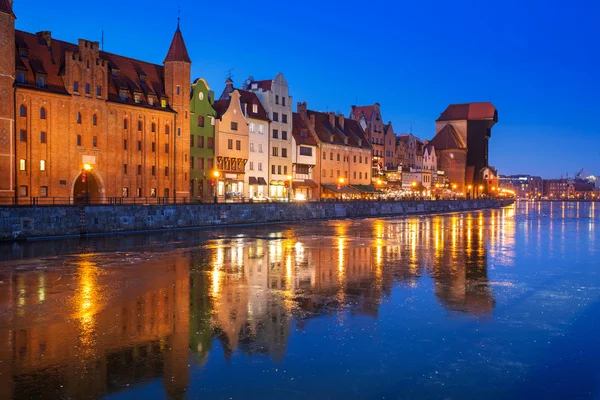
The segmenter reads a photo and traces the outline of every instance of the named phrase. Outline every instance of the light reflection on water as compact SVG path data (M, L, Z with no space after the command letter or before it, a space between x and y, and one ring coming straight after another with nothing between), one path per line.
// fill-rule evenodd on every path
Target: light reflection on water
M585 357L568 364L579 342L591 353L600 350L595 330L584 324L589 336L583 335L573 327L594 318L600 294L600 279L595 267L596 223L600 217L594 204L549 203L521 203L514 207L463 214L393 219L342 220L307 224L146 235L114 239L100 238L77 243L82 249L70 255L57 255L74 242L49 242L11 246L14 259L0 264L0 388L7 398L163 398L319 398L533 398L543 393L545 398L573 397L592 398L598 394L598 374L580 374L576 385L572 376L577 368L590 372ZM550 382L545 374L560 376Z

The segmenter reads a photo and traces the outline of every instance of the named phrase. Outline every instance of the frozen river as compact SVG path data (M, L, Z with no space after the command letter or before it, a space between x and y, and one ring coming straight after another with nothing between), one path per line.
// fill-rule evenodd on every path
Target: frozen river
M352 220L193 231L12 244L0 243L0 399L163 399L600 399L600 224L600 205L585 203L520 203L504 209L436 216Z

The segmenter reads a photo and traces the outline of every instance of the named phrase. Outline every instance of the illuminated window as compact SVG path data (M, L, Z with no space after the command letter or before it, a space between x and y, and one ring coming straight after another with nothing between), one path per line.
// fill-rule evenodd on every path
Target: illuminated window
M26 169L26 160L24 159L20 159L19 162L19 167L20 171L25 171Z
M40 171L45 171L46 169L46 167L45 160L40 160Z

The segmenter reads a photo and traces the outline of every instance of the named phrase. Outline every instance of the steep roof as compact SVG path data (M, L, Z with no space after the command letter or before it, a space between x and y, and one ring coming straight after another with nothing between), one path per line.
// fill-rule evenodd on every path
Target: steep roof
M309 119L313 114L315 118L315 131L320 141L325 142L364 148L371 148L371 146L357 120L355 120L344 118L344 126L343 128L339 125L338 116L335 116L335 123L333 126L330 122L329 114L327 113L307 110L307 115ZM345 138L348 137L348 141L346 145ZM359 147L359 140L363 141Z
M270 121L266 111L255 93L247 90L236 89L240 94L240 100L242 107L242 109L246 111L247 117L266 121ZM257 106L257 113L253 112L253 106L255 103ZM245 104L247 104L247 110L245 105Z
M257 87L266 90L264 91L268 91L272 89L272 80L262 80L258 81L254 81L251 83L255 83L259 86Z
M449 105L436 121L466 120L497 120L497 111L491 102L471 102L473 103L455 104Z
M188 54L187 49L185 45L183 37L178 24L177 29L174 35L169 49L164 62L186 62L191 64L191 60Z
M370 105L368 106L352 106L352 113L354 114L355 118L359 118L363 114L367 120L371 120L370 119L374 111L374 105Z
M292 134L295 140L299 144L314 146L318 146L318 142L302 119L301 115L298 113L293 113L293 127ZM305 135L301 134L304 130Z
M438 150L457 149L466 149L466 145L462 141L460 137L452 125L448 124L449 125L444 126L428 144L428 145L433 146Z
M16 49L15 60L16 69L25 73L27 78L25 83L16 83L17 87L28 87L38 90L64 94L68 94L62 77L64 73L66 52L80 53L79 45L48 38L44 38L44 33L36 34L15 30ZM160 102L155 102L152 106L145 99L140 103L134 103L132 93L137 92L142 93L146 96L150 94L160 97L166 97L163 84L164 70L162 66L106 52L98 51L98 57L107 62L110 70L118 71L118 75L108 74L108 101L160 109ZM46 73L46 87L40 87L36 85L36 73ZM125 101L120 100L119 90L124 90L131 94ZM27 53L27 57L18 55L20 48Z
M229 107L230 102L230 98L225 100L218 100L213 103L213 109L215 110L217 118L220 118L225 114Z

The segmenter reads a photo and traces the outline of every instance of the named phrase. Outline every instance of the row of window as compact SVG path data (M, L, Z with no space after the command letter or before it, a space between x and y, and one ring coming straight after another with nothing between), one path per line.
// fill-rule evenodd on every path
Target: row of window
M137 175L142 175L142 165L138 163L137 168ZM123 174L126 175L128 174L128 164L123 164ZM164 170L164 176L167 177L169 176L169 167L165 165ZM151 174L152 176L156 176L156 166L151 166Z
M340 157L340 153L336 153L336 158L338 162L342 160L344 162L348 162L349 160L349 156L344 155L343 157ZM323 160L327 160L327 152L324 151L322 152ZM334 159L334 153L330 151L329 156L330 154L330 160L333 161ZM368 157L364 156L364 164L368 164ZM363 156L358 157L359 163L363 163ZM357 161L357 156L355 155L354 154L353 161L355 164Z
M258 124L258 132L259 134L263 134L264 132L264 125L262 124ZM249 125L249 131L252 133L256 132L255 131L255 125L252 121Z
M205 158L203 157L198 157L196 160L192 155L190 158L190 169L194 169L196 168L199 170L204 170L205 168ZM207 158L206 161L206 169L208 170L212 170L213 168L214 162L213 158Z
M262 162L258 162L257 165L257 170L259 171L263 171L263 164ZM251 161L249 163L249 169L250 171L254 171L254 163L255 162Z
M272 148L272 156L279 156L279 147L275 146L273 147ZM281 148L281 157L286 158L287 158L287 148Z
M285 106L286 106L286 98L285 96L281 96L282 104L280 105ZM279 104L279 95L275 95L275 104Z
M279 133L277 129L273 129L272 133L272 137L275 139L279 139ZM281 131L281 140L287 140L288 138L287 131Z
M322 177L327 177L327 170L323 168L322 173ZM359 171L358 174L358 179L363 179L363 172ZM333 170L334 169L330 169L329 172L330 172L329 177L332 178L334 177ZM357 173L355 170L353 173L353 178L357 180ZM348 175L347 171L344 171L344 178L348 179ZM337 170L337 178L341 177L341 175L340 170ZM364 174L364 178L366 179L368 178L368 174L366 171Z
M194 135L190 135L190 147L194 147L194 143L196 142L196 146L199 148L204 148L204 136L199 136L195 137ZM212 137L207 137L206 144L206 148L211 150L214 146L214 142L213 144L214 138Z
M19 115L22 117L27 117L27 107L23 104L21 104L19 110ZM47 115L45 107L40 107L40 118L45 120ZM98 123L98 119L96 114L92 114L92 124L96 127ZM82 124L82 114L78 111L76 119L77 124ZM142 132L143 128L143 121L138 121L137 130ZM123 121L123 129L128 129L128 119L125 118ZM156 124L152 122L151 127L151 132L155 133L157 128ZM170 127L167 123L165 126L165 134L170 134ZM237 124L236 127L237 130Z
M281 165L271 165L271 172L272 174L287 175L288 171L288 167L287 166L283 166L283 170Z
M241 142L240 140L236 140L235 143L235 149L237 150L241 150ZM233 148L233 139L228 139L228 149L232 150Z
M279 115L277 112L273 112L272 120L275 122L279 122ZM287 114L282 114L281 117L281 121L282 123L286 123L288 122L288 118Z
M27 163L25 159L20 159L19 162L19 170L22 171L27 171ZM46 171L46 161L44 160L40 160L40 165L39 163L40 169L40 171Z
M250 142L250 152L255 152L255 144L254 142ZM259 153L263 153L263 147L262 143L259 143L258 146L258 151Z

